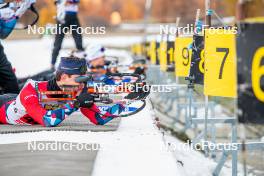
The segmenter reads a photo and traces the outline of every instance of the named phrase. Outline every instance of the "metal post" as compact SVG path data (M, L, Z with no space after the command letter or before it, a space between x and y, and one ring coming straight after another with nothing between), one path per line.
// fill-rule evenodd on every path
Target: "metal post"
M212 123L211 126L211 139L212 143L216 144L216 127L215 123ZM210 109L211 118L214 118L215 116L214 106L212 105L211 104ZM213 150L211 154L211 157L214 159L216 159L216 150Z
M211 27L211 14L209 13L211 9L211 0L206 0L205 2L206 16L206 25L207 27Z
M178 28L180 21L180 17L177 17L176 20L175 26L177 31L176 32L175 37L175 41L178 36ZM179 116L177 117L176 118L177 121L180 117L180 110L178 105L178 101L176 101L176 109L177 107L176 112L178 112L176 116ZM176 85L180 84L179 83L179 78L177 75L175 79ZM176 97L179 97L179 89L176 89Z
M246 154L246 144L245 140L242 140L242 152L243 162L243 166L244 176L247 176L247 169ZM244 125L243 126L244 128ZM245 128L244 129L245 131Z
M189 102L189 109L187 123L188 123L188 127L191 127L192 119L192 111L191 113L192 109L192 100L193 96L192 92L193 90L192 85L193 87L191 79L190 82L188 86L188 92L189 96L188 94Z
M246 155L246 135L245 131L246 131L244 124L243 123L240 127L240 136L242 141L241 146L242 157L243 167L244 176L247 176L247 170Z
M236 7L236 19L237 21L241 21L245 19L246 18L245 11L245 0L238 0Z
M200 17L200 11L202 10L198 9L197 9L195 22L198 22Z
M237 161L238 163L237 159L238 161L237 156L237 152L239 151L235 150L232 150L232 176L237 176ZM237 143L237 124L235 121L232 125L232 143Z
M234 100L234 113L235 119L236 119L232 125L232 143L237 143L237 132L238 116L238 95ZM232 176L237 176L237 172L238 156L238 150L232 150ZM233 69L237 71L236 69L237 69L235 65ZM245 147L245 144L241 145ZM244 167L246 167L245 164ZM243 130L242 133L244 132ZM244 137L243 139L245 139ZM244 140L243 142L245 142ZM246 176L246 173L245 174Z
M206 17L206 27L208 27L208 29L211 25L211 15L212 14L208 13L211 9L211 0L205 0ZM205 130L204 133L204 141L207 141L207 130L208 126L207 128L208 120L208 96L205 96L205 114L204 129ZM205 156L208 157L208 150L209 149L205 148Z
M147 41L147 28L148 26L150 13L152 4L152 0L146 0L145 4L145 8L144 21L144 27L143 31L144 29L144 33L143 42L146 43Z
M177 17L176 19L176 23L175 24L176 30L175 39L179 36L178 29L180 22L180 17ZM176 84L179 84L179 78L180 77L176 76Z
M205 114L204 129L204 140L205 142L208 141L207 135L208 131L207 130L208 126L207 128L208 124L208 96L205 96ZM209 153L207 146L205 149L205 156L208 157L208 153Z

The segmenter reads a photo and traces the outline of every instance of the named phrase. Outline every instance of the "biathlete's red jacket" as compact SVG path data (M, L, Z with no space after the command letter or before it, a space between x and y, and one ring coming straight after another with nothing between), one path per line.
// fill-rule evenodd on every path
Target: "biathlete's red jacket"
M70 115L79 109L74 107L72 103L68 103L64 104L59 108L52 110L46 110L43 105L39 100L37 90L42 91L47 91L54 90L54 86L58 91L58 87L55 80L47 82L37 82L29 79L19 94L10 101L5 102L0 108L0 123L7 124L22 125L26 125L41 124L42 126L46 126L51 127L59 125L66 117ZM118 114L122 112L123 106L118 104L113 106L106 111L100 111L94 103L91 108L80 108L82 114L88 118L91 122L97 125L103 125L108 122L115 118ZM56 84L55 86L51 84Z

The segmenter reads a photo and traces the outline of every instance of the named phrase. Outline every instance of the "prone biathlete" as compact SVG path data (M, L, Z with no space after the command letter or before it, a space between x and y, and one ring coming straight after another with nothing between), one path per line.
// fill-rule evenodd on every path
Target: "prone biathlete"
M59 125L66 118L79 109L83 115L96 125L103 125L117 117L124 109L123 105L119 104L116 104L104 111L100 111L94 102L93 96L84 91L84 87L83 83L78 83L74 80L81 75L85 75L87 66L86 65L86 60L77 58L67 57L61 59L55 78L49 81L40 81L40 82L29 79L18 95L14 94L6 94L0 96L0 123L4 124L21 125L27 125L40 124L47 127L53 127ZM55 106L41 102L38 93L40 91L61 91L64 86L68 86L70 85L75 87L68 88L68 90L75 93L77 97L77 102L71 102L61 103L58 107L58 102L51 102ZM46 95L50 98L58 97L60 95ZM51 110L50 107L54 107Z
M87 47L86 54L87 55L83 56L86 60L87 61L88 69L89 72L95 73L95 75L94 79L98 81L102 81L107 85L120 85L124 83L131 83L134 81L129 77L123 78L121 82L120 80L117 81L109 75L111 75L111 73L118 73L108 67L109 65L108 61L105 58L105 48L99 44L92 44ZM146 85L144 86L147 86L146 91L141 88L134 90L135 91L130 93L124 98L132 100L139 99L143 99L147 97L150 93L150 86ZM87 83L91 86L95 85L94 84L94 82ZM135 70L134 74L137 74L137 70ZM145 84L147 83L143 82L141 83Z

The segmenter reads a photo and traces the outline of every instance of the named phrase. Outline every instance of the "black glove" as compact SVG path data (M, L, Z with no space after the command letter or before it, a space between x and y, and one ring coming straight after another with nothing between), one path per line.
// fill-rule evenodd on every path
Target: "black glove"
M144 67L136 67L135 72L134 70L134 74L136 74L140 75L145 74L145 70Z
M79 105L79 107L86 108L91 108L93 106L94 102L94 97L90 94L84 91L77 97L77 101Z
M151 87L150 85L146 85L146 83L143 83L143 86L138 88L135 88L135 90L127 95L128 96L123 97L126 99L133 100L141 100L146 98L150 93Z

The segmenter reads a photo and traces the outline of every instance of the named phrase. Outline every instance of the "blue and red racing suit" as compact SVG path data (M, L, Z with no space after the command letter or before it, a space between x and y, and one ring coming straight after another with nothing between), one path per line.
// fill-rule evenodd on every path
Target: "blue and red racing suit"
M52 110L48 110L44 108L46 104L42 104L39 100L38 94L37 90L42 91L47 91L54 90L54 86L58 91L59 87L56 85L50 86L52 82L56 82L55 80L46 82L48 81L39 82L31 80L28 80L24 87L17 96L10 99L0 104L0 123L5 124L22 125L26 125L41 124L42 126L53 127L59 125L66 117L70 115L79 109L74 107L73 103L69 102L65 104L62 104L59 108ZM98 125L103 125L115 118L119 114L124 110L123 106L119 104L114 105L105 111L100 111L98 107L94 103L91 108L80 108L81 113L89 119L93 124Z

